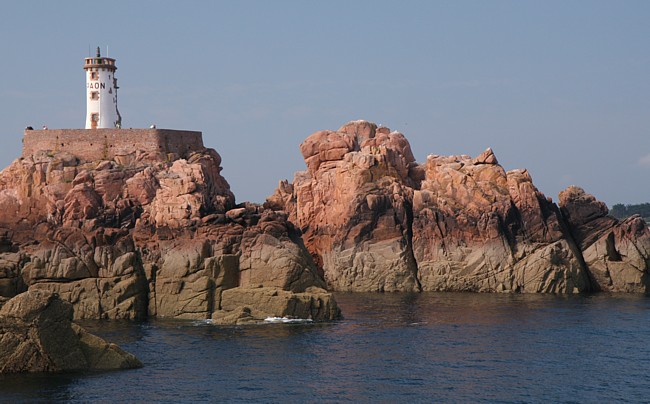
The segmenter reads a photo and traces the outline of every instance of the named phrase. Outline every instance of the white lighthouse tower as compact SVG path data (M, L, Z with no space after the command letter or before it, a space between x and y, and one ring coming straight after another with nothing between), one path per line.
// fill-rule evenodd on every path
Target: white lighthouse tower
M91 57L85 58L84 70L86 71L86 98L87 100L86 129L107 128L121 128L121 118L117 106L117 85L115 59L101 56L99 47L97 46L96 57Z

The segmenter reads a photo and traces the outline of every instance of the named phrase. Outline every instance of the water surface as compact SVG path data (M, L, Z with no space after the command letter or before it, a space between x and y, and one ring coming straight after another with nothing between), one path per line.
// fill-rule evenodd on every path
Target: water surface
M145 368L127 371L50 375L17 375L0 377L0 393L3 401L47 402L52 400L74 402L102 401L121 402L209 402L438 402L442 401L529 402L547 401L560 402L640 402L650 400L650 298L640 295L555 296L442 293L417 294L336 294L346 319L334 323L318 324L275 324L235 327L219 327L201 322L154 321L142 323L95 321L82 323L86 328L133 353L145 364Z

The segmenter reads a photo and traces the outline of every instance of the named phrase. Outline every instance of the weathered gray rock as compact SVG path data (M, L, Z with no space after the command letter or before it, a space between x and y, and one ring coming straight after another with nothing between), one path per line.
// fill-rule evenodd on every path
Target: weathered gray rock
M239 286L246 287L271 287L294 292L304 292L307 288L314 287L324 288L326 283L318 276L315 264L293 228L292 224L287 221L288 216L267 210L262 213L257 225L248 227L242 235L240 246L241 255L239 260L240 278Z
M620 221L608 215L608 210L605 204L597 200L579 187L569 187L560 194L560 207L570 226L571 231L582 252L586 264L590 271L596 290L615 292L628 292L645 293L650 290L650 275L648 271L650 264L650 230L641 217L636 216Z
M0 311L0 373L33 372L53 372L79 370L101 370L134 368L143 366L134 356L121 350L117 345L108 343L102 339L88 333L82 328L72 322L73 310L71 304L62 300L55 294L45 291L28 291L17 296L5 303Z
M325 321L340 318L340 311L330 293L321 288L310 288L304 292L296 293L275 288L255 288L239 287L224 291L223 294L221 310L216 311L211 318L215 324L242 324L262 321L270 317L278 317L302 319L307 319L315 321Z
M22 283L31 290L48 290L57 294L63 299L73 304L75 319L95 319L100 318L123 319L142 319L146 317L147 287L144 271L135 246L127 231L101 228L93 231L84 231L78 228L64 227L53 235L51 239L23 249L26 261L20 270Z
M161 242L155 247L160 253L159 258L147 257L148 261L156 262L146 271L150 284L150 314L154 316L193 319L210 319L213 313L230 304L228 300L231 295L224 292L233 288L263 288L278 291L304 292L312 287L321 287L325 284L318 276L314 263L304 247L293 240L301 240L292 234L292 227L284 215L269 211L259 213L251 206L249 213L246 208L230 220L238 220L226 227L209 226L208 233L192 239L179 238ZM255 225L245 224L252 221L251 215L258 215ZM249 306L255 308L252 301Z
M209 319L213 311L219 308L222 290L235 287L239 284L239 271L238 256L230 254L213 256L207 250L210 246L206 241L202 243L187 243L180 247L169 249L162 258L162 266L156 274L155 281L152 287L153 293L153 304L150 308L150 314L160 317L167 317L191 319Z

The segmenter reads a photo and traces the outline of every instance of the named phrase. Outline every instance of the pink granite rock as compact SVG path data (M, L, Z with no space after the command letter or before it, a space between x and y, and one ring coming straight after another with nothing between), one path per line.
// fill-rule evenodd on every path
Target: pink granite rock
M225 290L241 287L262 287L303 294L310 287L325 287L312 259L286 216L253 204L237 205L227 182L221 175L221 157L211 148L187 153L186 158L168 156L169 161L158 158L127 160L120 158L95 161L83 160L64 152L38 152L15 161L0 174L0 296L9 297L26 290L55 292L64 300L73 304L75 318L116 318L139 319L151 316L208 319L226 303L221 295ZM248 305L256 310L256 301Z
M639 217L620 223L608 216L606 207L592 197L566 190L561 197L562 210L536 189L527 170L504 171L491 148L476 157L430 155L425 164L416 164L408 141L403 135L364 121L353 121L334 131L319 131L308 137L300 146L308 170L296 173L293 184L283 180L264 206L285 213L301 229L303 241L323 273L329 288L350 291L397 291L426 290L500 292L540 292L569 293L596 290L625 291L645 291L648 287L648 228Z
M309 171L296 174L293 185L282 183L267 205L284 210L302 231L306 247L321 267L327 284L336 290L357 291L378 291L419 290L415 264L408 234L409 225L408 207L411 190L406 184L411 184L409 169L414 160L406 140L400 133L390 133L385 129L376 137L377 126L364 121L355 121L345 125L335 132L329 131L316 132L303 142L301 150Z

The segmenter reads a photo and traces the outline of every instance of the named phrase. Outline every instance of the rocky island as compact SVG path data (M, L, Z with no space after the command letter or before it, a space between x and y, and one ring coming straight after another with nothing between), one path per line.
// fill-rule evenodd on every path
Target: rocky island
M361 292L430 291L509 292L524 293L647 292L649 283L650 235L647 224L637 216L620 221L608 215L607 207L577 186L563 190L556 205L535 187L527 170L504 171L490 148L477 157L428 155L426 163L417 164L405 135L365 121L353 121L334 131L318 131L299 145L308 170L297 173L292 183L284 180L264 204L238 203L221 173L221 156L213 149L204 147L201 132L154 129L25 130L23 155L0 173L0 306L0 338L3 342L2 371L138 367L137 359L90 335L69 321L73 319L144 319L149 318L206 319L218 324L258 323L269 317L333 320L341 314L329 290ZM43 343L43 334L51 341L68 341L69 352L57 352L57 343Z
M297 173L292 184L284 180L263 205L248 203L237 204L226 179L221 176L221 158L215 150L204 147L200 132L147 129L130 130L114 129L25 131L23 155L0 173L0 295L9 298L25 291L51 291L73 305L75 318L145 319L149 316L209 320L225 324L259 321L272 316L330 320L340 316L335 301L327 290L377 292L402 291L444 291L566 293L599 291L647 292L650 237L646 223L637 216L621 221L609 216L605 205L575 186L561 192L558 206L536 189L527 170L504 171L490 148L477 157L429 155L425 163L417 164L405 135L365 121L353 121L334 131L316 131L299 146L308 170Z

